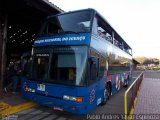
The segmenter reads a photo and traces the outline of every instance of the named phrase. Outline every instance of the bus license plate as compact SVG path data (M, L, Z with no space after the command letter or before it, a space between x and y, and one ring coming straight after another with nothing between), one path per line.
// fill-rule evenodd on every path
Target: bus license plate
M63 108L57 107L53 107L54 110L63 111Z
M41 91L45 91L45 85L43 84L37 84L37 90Z

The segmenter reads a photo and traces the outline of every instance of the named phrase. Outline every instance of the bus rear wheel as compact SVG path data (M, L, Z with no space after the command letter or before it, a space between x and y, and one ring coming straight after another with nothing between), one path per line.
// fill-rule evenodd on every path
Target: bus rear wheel
M129 75L125 81L125 83L124 87L128 87L129 81Z
M106 104L108 99L109 99L109 93L107 89L106 87L104 90L103 96L104 94L103 99L101 103L101 105L105 105Z
M101 105L105 105L107 103L107 99L108 101L111 94L111 88L109 83L107 83L106 87L105 87L103 95L103 99Z

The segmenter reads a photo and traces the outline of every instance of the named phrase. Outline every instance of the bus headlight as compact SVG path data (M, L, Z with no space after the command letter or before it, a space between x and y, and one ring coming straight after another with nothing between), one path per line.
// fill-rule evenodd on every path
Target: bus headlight
M29 87L26 85L24 87L24 91L27 92L35 93L35 89L33 89Z
M83 101L82 97L77 97L65 95L63 97L64 100L68 100L76 102L82 102Z
M76 101L76 97L74 97L70 96L70 101Z
M35 93L35 89L32 89L32 93Z
M63 97L64 100L69 100L69 96L65 95Z

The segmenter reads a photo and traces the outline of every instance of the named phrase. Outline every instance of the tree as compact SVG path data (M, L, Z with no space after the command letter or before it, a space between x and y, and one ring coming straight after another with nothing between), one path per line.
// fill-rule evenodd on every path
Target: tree
M144 64L147 60L147 58L145 57L136 57L135 60L142 64Z
M153 64L158 65L159 63L159 59L155 58L152 59Z
M159 59L158 58L154 58L140 57L136 57L135 60L144 65L154 64L157 65L159 64Z

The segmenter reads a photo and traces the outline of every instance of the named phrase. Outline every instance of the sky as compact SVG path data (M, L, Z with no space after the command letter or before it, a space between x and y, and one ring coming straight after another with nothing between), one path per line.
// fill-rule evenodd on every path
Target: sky
M99 12L111 25L127 43L132 47L133 51L133 57L143 56L146 57L153 58L155 57L160 59L160 0L48 0L51 2L56 5L63 10L67 12L70 11L88 8L93 8Z

